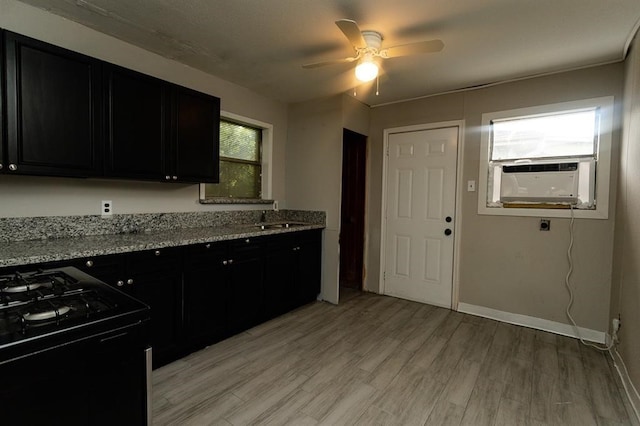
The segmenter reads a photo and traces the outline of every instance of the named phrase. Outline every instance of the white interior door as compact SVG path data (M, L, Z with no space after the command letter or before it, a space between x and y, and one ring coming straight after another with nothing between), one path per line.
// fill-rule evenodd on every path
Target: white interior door
M445 307L451 307L452 301L455 207L458 127L443 128L395 133L389 134L388 139L386 187L387 191L385 234L384 294Z

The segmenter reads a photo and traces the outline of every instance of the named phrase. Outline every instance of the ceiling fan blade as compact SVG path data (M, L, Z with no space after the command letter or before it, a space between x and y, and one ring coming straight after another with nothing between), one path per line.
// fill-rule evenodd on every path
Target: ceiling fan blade
M387 58L391 58L426 53L432 53L441 51L444 47L444 43L440 40L431 40L427 41L418 42L395 46L384 49L380 52L380 56Z
M335 22L339 28L344 34L353 46L355 48L363 48L367 47L366 41L363 37L359 27L355 21L346 19L342 19Z
M339 64L352 62L358 59L357 57L349 57L341 59L325 61L315 63L305 64L301 66L304 68L309 69L321 67L329 65Z

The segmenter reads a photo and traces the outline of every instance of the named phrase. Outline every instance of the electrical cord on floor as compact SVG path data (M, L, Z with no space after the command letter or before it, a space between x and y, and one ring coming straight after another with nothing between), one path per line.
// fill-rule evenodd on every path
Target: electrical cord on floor
M570 312L570 310L574 300L574 295L569 281L573 271L572 249L574 241L574 229L573 231L575 215L574 214L574 206L570 204L571 218L569 228L570 236L570 240L567 252L567 256L569 264L569 268L565 278L565 285L569 293L570 298L566 308L566 314L576 331L576 335L581 343L586 346L592 347L601 351L609 351L615 343L613 338L608 346L604 347L586 341L580 336L579 329Z

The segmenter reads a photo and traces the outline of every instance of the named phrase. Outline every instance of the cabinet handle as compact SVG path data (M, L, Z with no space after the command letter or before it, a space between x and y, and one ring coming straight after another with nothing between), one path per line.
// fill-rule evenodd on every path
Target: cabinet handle
M134 280L131 278L130 277L127 281L128 286L129 285L133 285L134 284Z
M206 250L207 249L210 249L211 245L211 243L210 245L209 243L205 245Z
M160 250L157 250L154 252L155 256L160 256L161 253Z
M227 260L223 260L222 263L222 264L226 266L228 263L228 261Z
M17 165L13 164L9 164L9 170L12 171L16 171L17 169Z
M124 281L122 280L118 280L116 284L118 287L122 287L124 285Z
M95 263L91 260L87 260L86 262L86 266L88 267L92 267L94 264Z

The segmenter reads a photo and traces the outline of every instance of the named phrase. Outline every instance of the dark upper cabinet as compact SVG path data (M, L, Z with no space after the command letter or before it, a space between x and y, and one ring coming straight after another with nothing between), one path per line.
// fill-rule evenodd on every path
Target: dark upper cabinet
M5 50L6 110L7 135L4 171L9 173L60 176L88 177L102 175L102 142L100 120L101 96L100 89L101 63L95 59L9 32L5 32L4 39Z
M105 153L105 174L110 177L157 180L164 180L166 175L166 163L170 154L167 133L167 87L165 82L151 77L111 65L105 65L104 69L106 146Z
M219 182L219 134L220 102L218 98L174 85L172 89L172 136L173 140L172 150L171 178L179 181L215 183Z
M105 100L105 117L107 141L105 174L110 177L157 180L176 182L218 182L219 132L220 102L218 98L197 92L119 67L105 64L104 70Z

